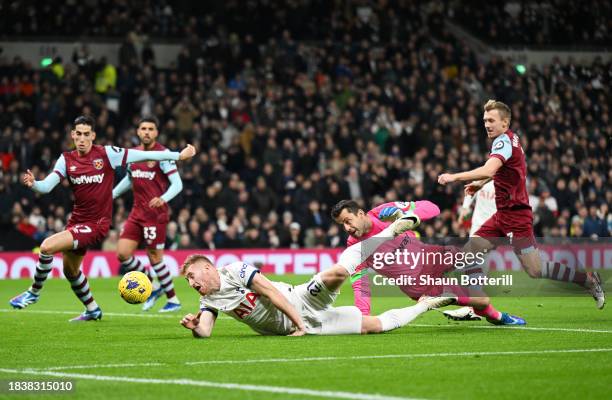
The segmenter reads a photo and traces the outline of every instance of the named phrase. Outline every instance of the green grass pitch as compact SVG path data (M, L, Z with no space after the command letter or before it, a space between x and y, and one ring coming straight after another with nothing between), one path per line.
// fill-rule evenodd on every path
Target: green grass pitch
M492 327L485 322L448 322L436 311L429 312L409 326L386 334L365 336L301 337L262 337L228 317L220 317L211 338L195 340L179 323L180 316L197 310L198 296L182 279L174 280L184 308L177 314L161 314L156 311L145 313L121 300L116 289L119 278L89 280L94 296L105 312L103 321L70 325L67 320L83 310L66 280L54 279L48 281L40 301L24 310L11 310L7 300L29 287L29 280L0 280L0 366L1 398L40 398L41 394L12 394L7 392L7 382L13 380L71 380L75 382L75 392L63 395L41 395L45 398L93 399L123 398L132 400L157 398L248 399L358 398L363 399L415 398L420 399L609 399L612 394L612 316L610 308L598 311L590 297L495 298L497 307L527 318L528 329ZM410 299L402 297L374 298L374 313L412 304ZM352 291L346 285L336 305L352 304ZM271 276L277 280L298 283L305 281L307 276Z

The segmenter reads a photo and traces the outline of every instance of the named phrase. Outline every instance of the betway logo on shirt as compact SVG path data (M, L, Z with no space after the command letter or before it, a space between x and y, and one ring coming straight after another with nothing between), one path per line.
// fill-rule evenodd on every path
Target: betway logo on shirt
M138 169L131 172L133 173L131 174L133 178L140 178L144 179L153 180L155 176L156 172L152 171L143 171Z
M104 173L96 175L83 175L76 177L77 178L71 176L69 177L72 184L76 185L85 184L98 183L102 183L104 177Z

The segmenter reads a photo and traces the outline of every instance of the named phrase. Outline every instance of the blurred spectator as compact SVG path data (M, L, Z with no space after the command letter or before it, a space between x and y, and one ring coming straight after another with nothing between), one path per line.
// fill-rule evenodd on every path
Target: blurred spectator
M485 99L496 98L512 106L512 129L519 134L527 154L529 190L537 221L538 234L556 236L609 236L612 217L607 206L612 200L610 97L611 62L600 58L588 64L556 60L542 67L528 66L524 74L518 73L513 64L495 56L480 62L468 46L445 31L441 18L453 9L461 19L455 3L437 3L445 13L429 16L428 2L368 2L368 19L356 11L357 3L297 0L298 9L278 3L274 8L241 6L235 0L222 3L216 12L199 5L174 4L153 7L129 17L132 6L109 2L107 22L55 26L56 20L37 25L20 23L18 7L0 15L0 32L25 35L48 34L126 37L119 55L120 64L96 63L86 44L76 46L71 62L63 60L63 78L47 70L39 70L19 59L0 59L0 198L3 222L39 238L62 229L72 208L72 195L66 179L48 195L40 196L20 185L20 173L29 167L40 180L50 171L61 152L72 148L67 132L75 115L88 112L97 116L96 144L134 147L134 122L143 114L155 114L160 120L160 142L173 150L193 142L201 151L194 161L178 164L185 188L170 204L173 212L167 235L166 248L300 247L344 245L345 235L329 218L330 207L342 199L355 198L365 209L383 201L429 199L441 206L442 214L419 229L424 236L465 235L454 214L463 197L462 185L438 186L435 179L442 170L461 170L483 164L490 146L480 122ZM156 68L145 55L146 37L184 37L184 47L170 69ZM473 22L487 33L515 12L505 1L488 7L495 11L488 21L472 3L464 4L466 13L473 12ZM602 19L609 19L609 8L599 3L590 10L574 0L570 6L598 16L593 26L569 25L567 36L595 35ZM76 8L52 0L40 8L56 7L58 15L73 11L71 20L92 10L88 2ZM123 198L115 203L114 229L120 229L132 202ZM519 18L538 16L556 1L544 1L541 9L522 3ZM568 21L563 7L552 7L546 20ZM518 29L497 30L496 35L525 35L535 25L530 22L523 33ZM43 13L35 7L29 20L43 21ZM544 44L557 34L552 31L541 37ZM94 20L103 14L90 13ZM242 24L234 23L243 14Z
M608 228L607 223L604 218L605 216L600 214L600 210L594 204L589 207L588 215L584 219L583 232L583 236L588 237L605 237L609 236Z
M116 230L112 229L111 229L102 244L101 249L102 251L116 252L119 238L118 232Z
M496 45L515 46L535 45L540 46L550 45L575 46L583 46L608 45L612 40L612 35L609 28L609 22L612 18L612 7L609 2L590 2L559 0L552 0L533 2L528 1L504 0L492 3L484 0L473 0L469 2L449 2L449 14L453 14L456 20L484 39L490 41Z

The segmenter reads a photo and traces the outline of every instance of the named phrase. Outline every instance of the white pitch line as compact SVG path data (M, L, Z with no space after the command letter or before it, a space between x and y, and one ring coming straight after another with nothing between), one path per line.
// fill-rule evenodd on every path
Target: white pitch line
M61 371L73 369L84 369L111 368L116 368L139 367L161 366L165 366L169 364L163 363L127 363L123 364L103 364L83 365L61 366L52 367L44 368L28 368L28 370L49 371L59 370Z
M568 332L591 333L612 333L612 330L604 330L580 328L569 328L547 327L536 327L514 326L504 326L482 325L465 325L453 324L451 325L447 324L443 325L427 324L410 324L406 326L419 327L451 328L461 327L459 328L476 329L490 329L513 330L538 331L555 331Z
M448 324L441 325L431 324L409 324L408 327L423 327L446 328L479 329L523 330L526 331L554 331L567 332L590 333L612 333L612 330L597 329L577 328L547 327L523 327L503 326L481 325L468 325L469 321L462 324L460 323L450 325ZM146 313L124 313L104 312L104 316L119 317L161 318L166 318L179 319L180 314L176 314L170 315L155 313L150 314ZM27 309L26 313L55 314L77 314L79 311L69 311L41 310ZM21 310L7 309L0 309L0 312L10 313L17 312L22 312ZM218 318L227 319L232 319L231 317L220 314Z
M187 362L184 364L189 365L212 364L238 364L261 363L279 363L302 362L320 361L361 360L368 360L402 358L406 359L415 358L455 357L472 356L524 355L541 354L577 353L600 352L612 352L612 348L601 348L597 349L565 349L555 350L521 351L477 352L441 353L409 354L366 355L362 356L328 357L281 358L269 359L233 360L214 360Z
M404 354L371 355L355 356L330 356L314 357L292 358L278 358L235 360L213 360L185 362L183 365L219 364L241 364L264 363L284 363L322 361L340 361L371 360L401 358L405 359L418 358L452 357L475 356L521 355L544 354L583 353L606 352L612 352L612 348L597 348L593 349L558 349L526 351L472 352L438 353ZM81 365L58 366L43 368L27 368L27 370L36 371L47 371L79 369L115 368L157 366L161 367L171 365L168 363L131 363L129 364L103 364Z
M31 370L27 369L23 370L0 368L0 372L23 375L35 375L52 376L62 378L69 378L100 381L108 381L166 385L171 384L185 386L211 387L222 389L258 392L277 393L291 395L345 399L370 400L418 400L413 398L400 397L354 392L319 390L290 387L245 384L227 383L200 380L184 379L161 379L98 375Z
M107 312L103 312L103 316L124 317L130 317L153 318L169 318L180 319L179 314L170 315L164 314L158 314L136 313L123 313ZM78 315L79 311L72 311L38 310L29 310L25 311L10 309L0 309L0 312L12 313L13 312L35 313L42 314L63 314Z

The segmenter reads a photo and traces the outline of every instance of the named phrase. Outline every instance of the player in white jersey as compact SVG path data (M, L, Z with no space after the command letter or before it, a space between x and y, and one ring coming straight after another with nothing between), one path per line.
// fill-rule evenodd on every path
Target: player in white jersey
M344 267L337 265L316 275L306 283L296 286L281 282L273 282L264 277L256 268L245 262L235 262L218 269L204 255L190 255L183 265L183 271L191 287L200 293L200 312L196 315L188 314L181 321L182 325L191 330L195 337L210 337L218 313L222 312L249 326L256 332L263 335L280 335L301 336L305 334L321 335L362 334L386 332L404 326L426 311L449 304L452 298L434 297L427 298L413 306L400 309L390 310L378 316L362 316L361 312L356 306L331 307L339 293L338 289L345 280Z
M470 236L474 236L475 232L497 211L495 200L495 189L493 180L491 180L473 195L465 195L459 216L460 221L468 215L472 205L474 205L471 221Z
M429 309L446 306L454 299L446 297L429 297L411 307L389 310L378 316L362 316L361 311L355 306L331 307L339 293L339 288L361 262L370 255L358 243L346 249L340 257L339 263L324 271L317 274L305 284L294 286L281 282L271 282L250 264L243 262L236 262L217 269L208 258L202 255L191 255L185 260L182 270L191 287L201 295L199 314L187 314L180 322L184 327L191 330L194 337L210 337L218 312L222 312L248 325L255 331L264 335L282 335L301 336L305 334L325 335L338 334L362 334L386 332L404 326ZM404 226L401 232L395 232L396 224L389 227L396 235L415 227L414 223Z

